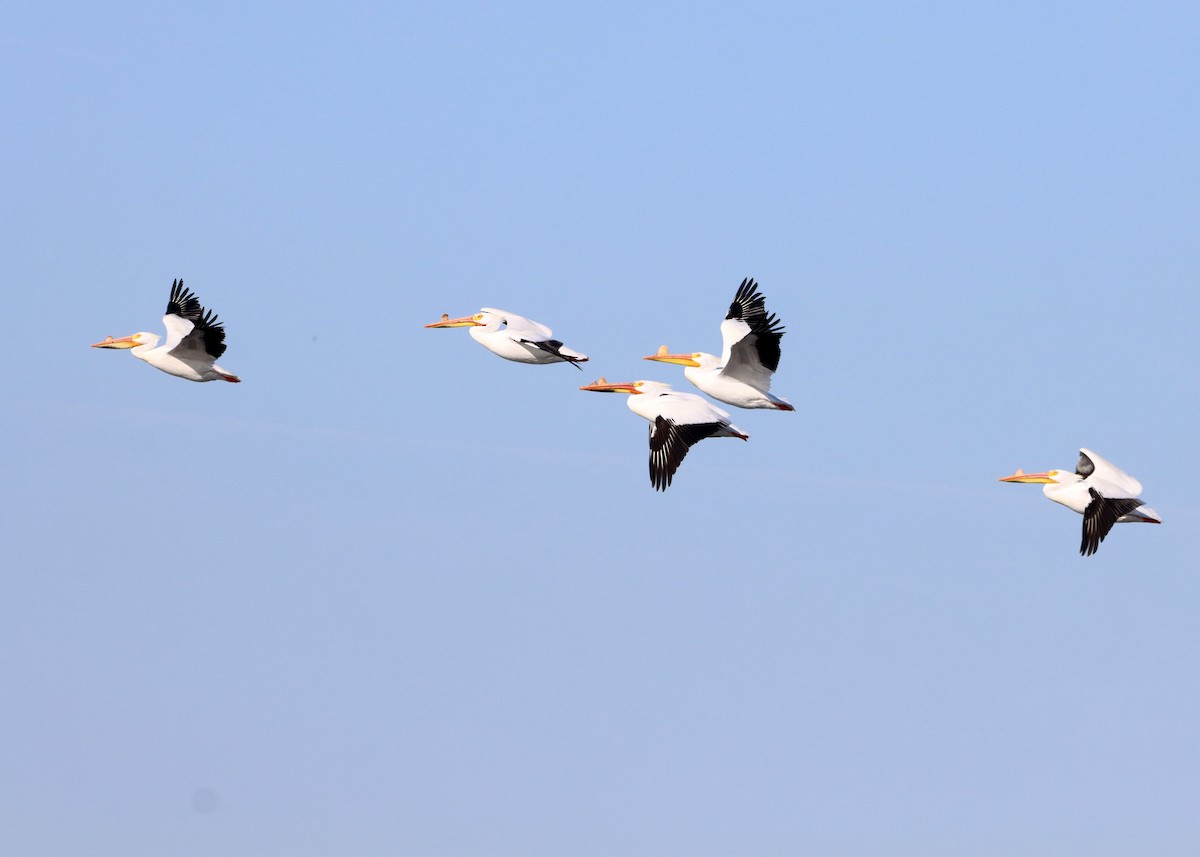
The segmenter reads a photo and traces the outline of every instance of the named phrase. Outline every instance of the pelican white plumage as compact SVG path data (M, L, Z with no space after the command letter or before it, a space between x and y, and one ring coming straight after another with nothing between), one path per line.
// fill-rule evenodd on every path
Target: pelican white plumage
M1115 523L1128 522L1161 523L1161 516L1139 499L1143 488L1140 482L1091 450L1082 447L1075 472L1057 470L1028 474L1019 470L1014 475L1001 478L1001 482L1044 484L1043 492L1046 497L1084 516L1080 553L1085 556L1094 554Z
M592 384L583 386L580 390L631 394L627 404L632 411L650 422L649 446L650 450L649 466L650 480L656 490L665 490L671 483L675 473L691 446L708 437L736 437L747 441L748 435L729 422L729 413L711 404L701 396L673 391L669 384L644 380L625 383L610 383L602 378Z
M181 278L173 282L166 313L163 320L167 333L166 341L160 346L158 334L143 332L115 339L111 336L91 346L98 348L129 349L134 356L171 375L198 382L221 380L236 383L241 379L218 366L214 363L226 350L224 325L211 310L205 310L191 291L185 288Z
M559 340L553 338L553 332L549 327L519 315L494 308L484 307L477 314L451 319L447 313L437 322L426 324L425 328L444 328L467 327L472 338L500 357L520 363L543 364L562 362L576 364L588 361L587 356L567 347Z
M742 408L751 409L759 408L794 411L792 404L769 393L772 376L778 366L781 354L780 341L786 330L774 314L768 314L765 308L765 299L752 278L742 280L721 327L723 349L721 357L705 352L671 354L664 344L656 354L643 358L647 360L683 365L685 377L697 387L717 400Z

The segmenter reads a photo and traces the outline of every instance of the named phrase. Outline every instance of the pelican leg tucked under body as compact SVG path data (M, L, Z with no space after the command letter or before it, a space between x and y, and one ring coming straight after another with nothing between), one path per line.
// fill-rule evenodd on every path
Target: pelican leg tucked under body
M760 293L754 280L747 278L742 281L721 327L723 350L721 357L705 352L671 353L664 344L656 354L643 359L654 361L683 365L685 377L698 388L719 401L746 409L770 409L794 411L793 405L769 393L772 377L780 361L780 341L785 331L782 323L765 309L765 297Z
M156 334L143 332L120 338L109 337L91 346L98 348L129 349L134 356L166 373L192 381L201 382L220 380L237 383L241 379L218 366L214 363L226 350L225 331L216 314L203 308L192 292L184 287L182 278L173 282L167 309L163 319L167 333L166 342L159 346L160 337Z
M747 441L748 435L729 422L729 413L714 406L699 395L676 392L667 384L643 380L626 383L610 383L602 378L593 384L582 386L580 390L631 394L627 404L632 411L650 422L649 446L650 450L649 466L650 480L656 490L665 490L671 483L675 473L691 446L708 437L736 437Z
M1080 449L1080 456L1075 472L1056 470L1027 474L1019 470L1014 475L1001 478L1001 482L1044 484L1043 492L1046 497L1084 516L1080 553L1085 556L1094 554L1115 523L1130 522L1161 523L1161 517L1140 499L1142 487L1140 482L1090 450Z
M588 361L587 356L565 346L562 341L553 338L553 332L549 327L519 315L501 310L486 307L474 315L451 319L446 313L439 321L425 325L426 328L444 328L467 327L472 338L500 357L520 363L543 364L562 362L576 364Z

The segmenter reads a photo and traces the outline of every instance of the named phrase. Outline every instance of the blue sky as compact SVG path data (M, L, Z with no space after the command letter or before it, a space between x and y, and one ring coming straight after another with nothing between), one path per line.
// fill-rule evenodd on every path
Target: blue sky
M0 327L13 353L3 395L7 481L0 546L0 660L4 839L12 853L122 855L962 855L1195 854L1200 847L1195 531L1200 523L1195 448L1200 11L1192 4L403 4L65 4L12 9L0 42L6 303ZM640 360L657 348L717 351L719 322L742 277L754 276L788 329L774 391L797 405L796 413L738 412L751 442L707 441L694 449L665 495L649 489L644 425L618 398L577 392L595 377L684 381L677 369ZM1028 487L995 483L1016 468L1071 467L1085 445L1138 476L1165 525L1117 527L1094 558L1078 557L1080 519ZM120 353L87 349L104 336L156 330L175 276L223 317L238 385L183 383ZM487 305L527 314L591 357L587 372L502 362L458 331L423 331L421 324Z

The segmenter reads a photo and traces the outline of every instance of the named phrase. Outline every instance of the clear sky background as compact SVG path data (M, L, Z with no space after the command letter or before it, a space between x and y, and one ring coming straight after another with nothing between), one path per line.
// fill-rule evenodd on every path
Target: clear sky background
M1200 209L1200 8L1193 3L797 4L229 4L41 3L9 8L0 42L5 379L0 614L0 828L6 853L44 857L411 855L1194 855L1200 852L1200 662L1196 387ZM657 348L719 351L718 325L742 277L754 276L788 329L774 389L798 411L736 413L751 439L702 442L664 495L648 485L645 424L619 398L576 391L594 378L684 381L680 369L641 361ZM1094 558L1078 556L1081 519L1029 487L995 482L1015 469L1072 468L1085 445L1139 477L1164 526L1118 526ZM159 328L170 284L178 276L227 322L232 384L190 384L90 342ZM457 331L423 330L421 324L486 305L530 315L593 359L584 372L503 362Z

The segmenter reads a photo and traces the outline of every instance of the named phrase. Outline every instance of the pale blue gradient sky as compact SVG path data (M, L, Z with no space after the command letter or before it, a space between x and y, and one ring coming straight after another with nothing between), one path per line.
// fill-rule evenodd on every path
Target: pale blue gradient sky
M49 4L10 9L0 41L4 339L11 355L2 397L6 459L0 552L0 825L7 852L28 855L848 855L1192 855L1200 851L1197 433L1200 11L1194 4L460 4ZM576 392L596 376L684 381L676 369L640 361L657 347L717 350L719 321L741 277L754 275L788 328L776 389L798 412L736 414L751 442L709 441L694 450L666 495L647 484L645 426L619 399ZM1164 526L1119 526L1094 558L1078 557L1080 519L1028 488L994 482L1016 468L1071 467L1082 444L1139 476ZM171 279L180 275L229 325L228 367L246 383L191 385L88 343L158 326ZM586 371L504 363L456 331L423 331L421 324L484 304L528 314L593 358Z

